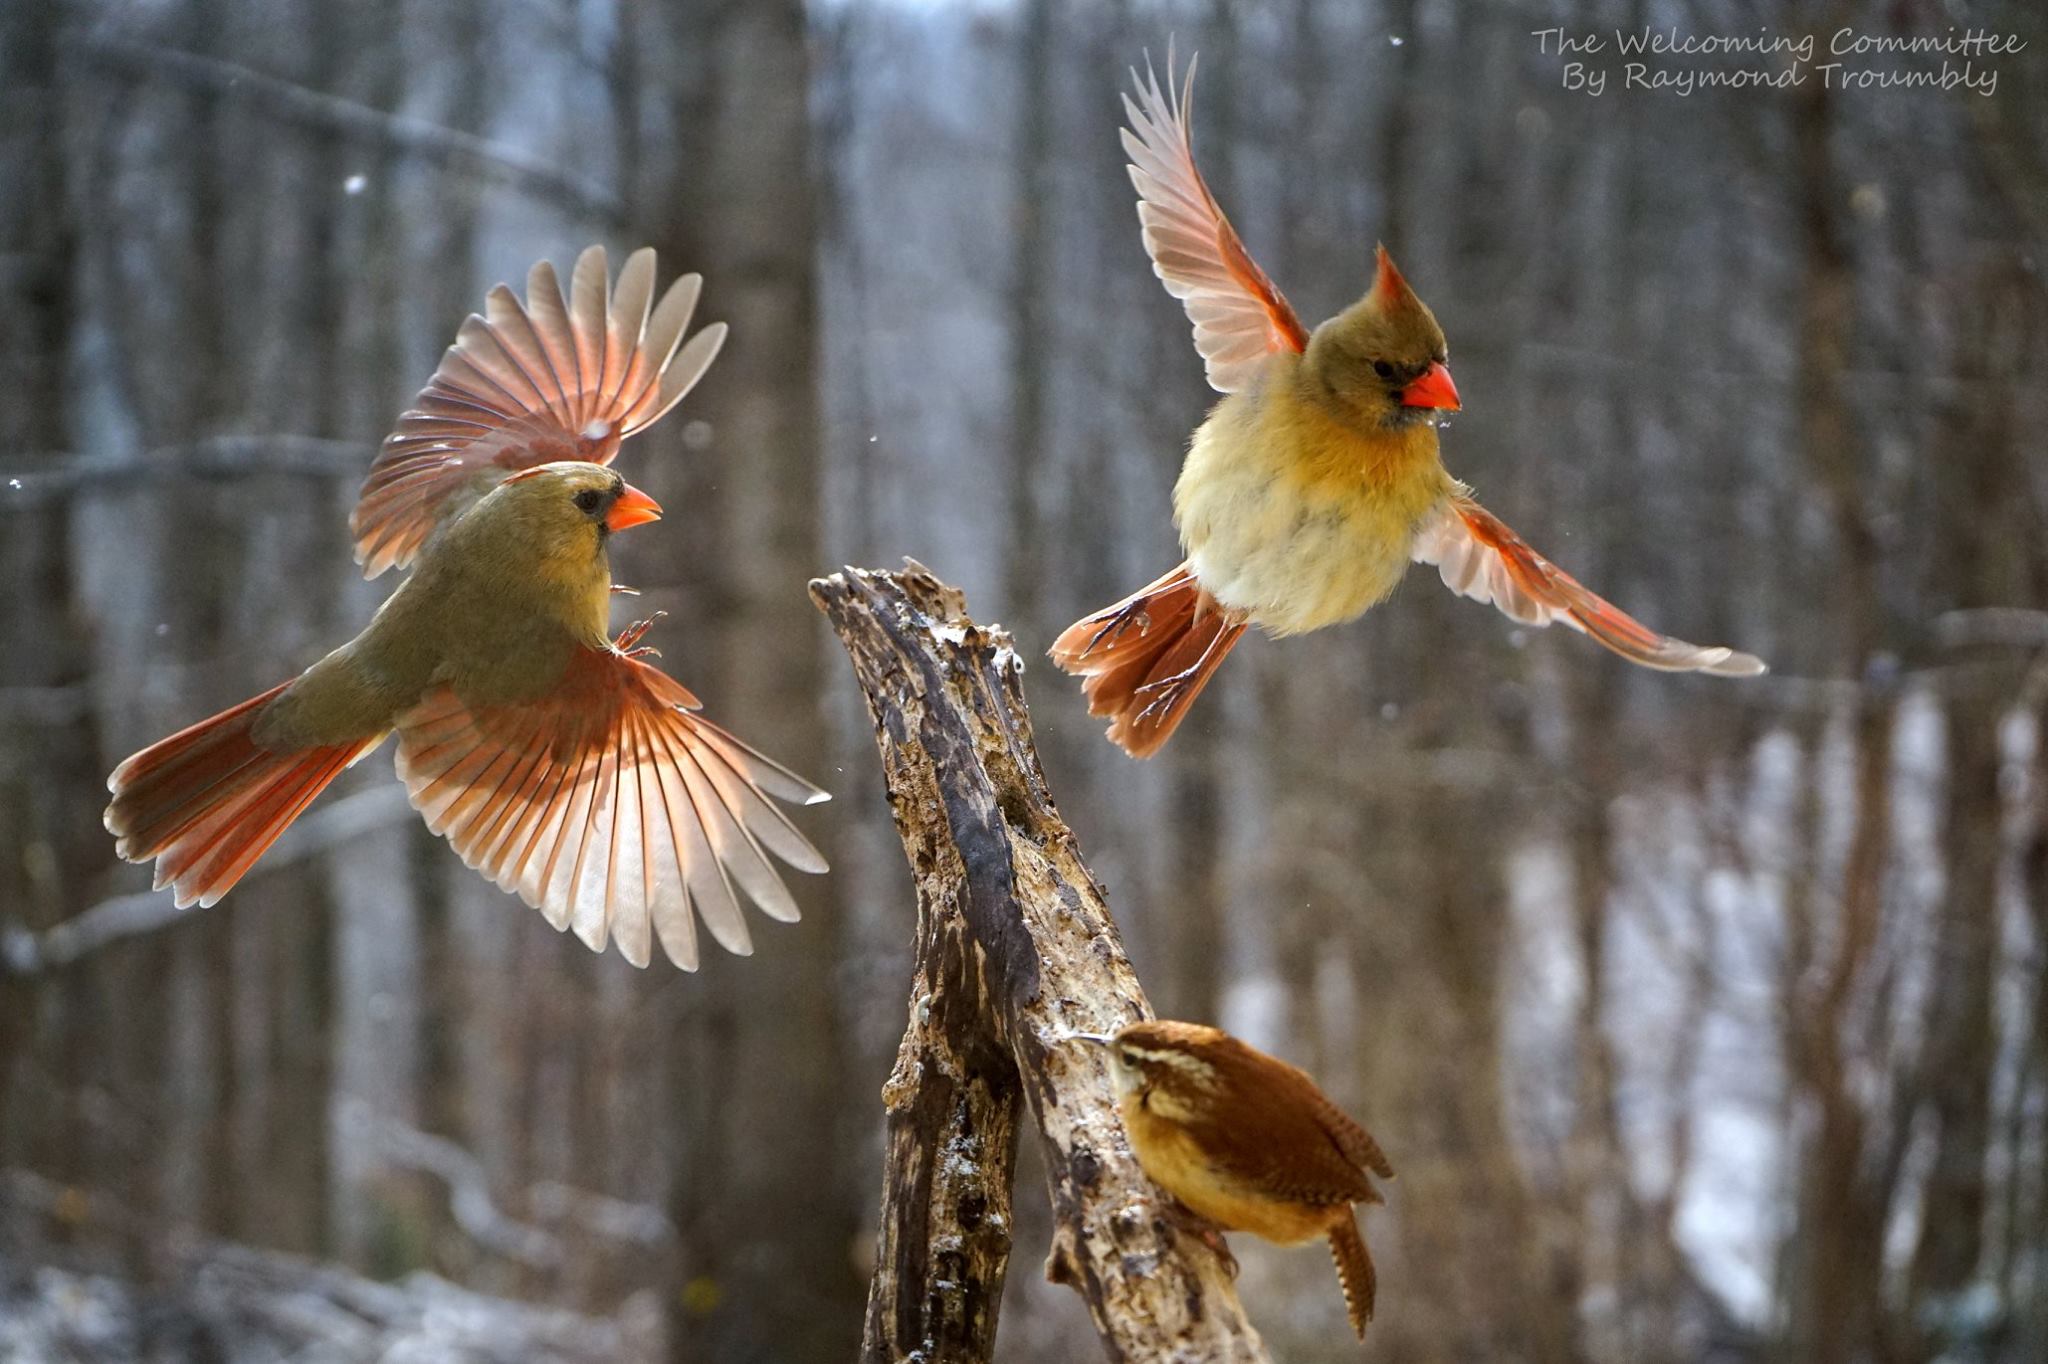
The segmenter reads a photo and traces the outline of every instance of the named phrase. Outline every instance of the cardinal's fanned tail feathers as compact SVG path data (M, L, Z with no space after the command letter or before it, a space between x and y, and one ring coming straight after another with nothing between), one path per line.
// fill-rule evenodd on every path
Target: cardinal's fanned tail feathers
M117 854L133 863L156 859L155 888L172 887L179 907L212 904L225 894L329 783L382 739L380 734L354 742L276 752L257 743L252 734L265 706L291 684L285 683L141 750L119 765L108 780L113 797L104 815L105 827L117 837Z
M1150 756L1171 736L1224 657L1243 634L1247 624L1208 595L1184 563L1135 594L1070 626L1048 651L1058 667L1083 677L1091 714L1112 717L1109 738L1136 758Z

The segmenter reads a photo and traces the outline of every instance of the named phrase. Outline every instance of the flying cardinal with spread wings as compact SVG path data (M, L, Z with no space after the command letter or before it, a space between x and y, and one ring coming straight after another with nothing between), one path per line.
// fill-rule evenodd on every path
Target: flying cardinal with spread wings
M736 887L772 918L792 922L799 913L770 856L804 872L825 872L826 862L773 801L822 802L826 794L701 717L693 693L644 660L644 621L610 638L609 537L660 517L660 507L608 467L624 439L656 422L699 381L724 341L722 322L684 338L702 280L686 274L652 307L654 252L634 252L612 290L602 247L579 257L566 300L548 263L532 268L525 306L502 284L463 325L430 383L382 446L351 519L357 558L371 578L394 566L413 569L360 634L293 679L132 755L112 772L105 822L124 859L156 862L156 887L172 886L179 906L218 901L335 776L397 733L397 768L414 806L467 863L599 951L613 938L629 962L646 965L654 937L680 968L698 964L697 918L728 951L752 950Z
M1442 330L1381 248L1373 287L1361 300L1310 332L1245 248L1195 167L1188 118L1194 63L1170 102L1149 71L1125 106L1130 126L1123 133L1147 251L1168 292L1183 300L1211 385L1226 395L1195 433L1173 496L1186 561L1133 595L1068 627L1049 652L1059 667L1084 677L1091 713L1112 718L1108 737L1136 757L1150 756L1169 738L1224 657L1252 624L1276 638L1352 620L1388 596L1414 560L1435 564L1448 586L1527 625L1566 624L1633 662L1652 668L1743 676L1765 671L1759 658L1724 647L1700 647L1656 633L1585 588L1477 503L1441 463L1435 414L1459 409Z

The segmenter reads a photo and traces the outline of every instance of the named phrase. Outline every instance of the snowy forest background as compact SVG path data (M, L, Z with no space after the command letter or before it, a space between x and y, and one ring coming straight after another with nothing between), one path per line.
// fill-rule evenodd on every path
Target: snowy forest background
M1184 321L1146 266L1115 135L1126 66L1168 41L1203 53L1195 129L1203 166L1254 251L1311 320L1356 296L1380 238L1446 326L1466 410L1446 433L1449 462L1508 521L1602 592L1670 632L1757 650L1775 671L1753 685L1643 673L1562 632L1528 636L1421 574L1356 626L1242 649L1163 757L1136 765L1106 745L1070 680L1033 661L1026 680L1050 776L1162 1013L1218 1021L1306 1066L1380 1137L1401 1176L1368 1228L1382 1271L1371 1357L1425 1361L2011 1361L2048 1359L2048 300L2048 38L2029 3L1805 3L1779 8L1782 28L1918 33L1969 22L2029 39L1990 97L1909 92L1568 93L1529 31L1561 22L1747 32L1757 11L1719 2L1540 3L753 0L6 0L0 26L0 1358L273 1359L311 1338L346 1360L409 1341L431 1359L843 1360L857 1341L879 1191L880 1087L904 1019L912 902L857 694L803 584L839 564L924 560L1037 657L1059 627L1173 563L1168 496L1183 439L1210 402ZM835 792L806 822L835 869L798 887L806 917L692 977L594 956L464 868L409 812L383 753L361 764L221 906L174 916L100 829L106 771L131 749L284 678L354 631L386 591L351 566L344 517L376 444L489 284L598 241L707 276L702 313L735 329L708 380L622 463L670 517L621 545L617 573L670 615L653 640L716 717ZM1284 1359L1356 1359L1325 1257L1237 1240L1249 1313ZM1028 1154L1000 1348L1013 1362L1094 1357L1079 1299L1040 1281L1045 1215Z

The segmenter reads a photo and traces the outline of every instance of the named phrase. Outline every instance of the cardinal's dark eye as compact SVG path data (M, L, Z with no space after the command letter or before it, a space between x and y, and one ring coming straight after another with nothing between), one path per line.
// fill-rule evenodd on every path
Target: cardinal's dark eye
M1394 374L1394 365L1383 359L1372 361L1375 373L1383 380L1391 379Z
M602 501L602 494L596 489L586 489L577 493L573 500L576 506L585 513L594 513Z

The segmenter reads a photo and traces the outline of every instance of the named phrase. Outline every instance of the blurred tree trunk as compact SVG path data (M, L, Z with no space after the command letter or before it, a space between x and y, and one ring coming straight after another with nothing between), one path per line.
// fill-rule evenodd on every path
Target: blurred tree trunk
M707 628L660 642L718 721L817 779L827 754L817 623L791 570L815 556L820 526L816 223L810 166L809 68L804 7L796 0L642 10L638 20L658 32L645 71L662 89L663 135L678 129L684 154L646 165L649 203L674 207L677 217L646 225L671 260L706 274L705 317L728 320L733 333L715 369L684 412L686 453L668 464L696 483L686 554L667 565L692 599L687 615ZM828 882L796 886L806 921L794 929L755 919L756 957L711 961L699 980L672 1042L675 1092L689 1104L688 1135L676 1152L673 1214L683 1236L684 1278L699 1290L673 1296L672 1339L677 1360L806 1359L846 1353L857 1338L864 1287L855 1267L856 1194L840 1180L840 1115L851 1094L833 979L841 927Z
M1053 95L1054 0L1023 0L1018 54L1013 203L1008 220L1014 232L1007 303L1009 344L1010 398L1006 460L1009 489L1006 505L1012 514L1006 588L1007 617L1027 629L1038 625L1039 585L1059 556L1044 541L1039 510L1048 469L1047 381L1053 345L1049 304L1057 268L1050 249L1053 209L1053 129L1056 116Z
M0 614L0 826L13 836L0 840L0 931L48 928L94 892L103 860L93 794L97 781L87 658L70 605L71 524L59 509L15 513L12 489L0 488L0 582L6 582L8 608ZM77 434L67 372L74 345L77 226L74 216L72 89L57 52L66 10L56 5L0 6L0 393L0 450L46 457L73 448ZM91 993L77 977L45 985L11 977L0 967L0 1150L22 1141L48 1169L75 1177L91 1153L83 1132L58 1112L24 1119L38 1106L25 1069L41 990L60 996L65 1011L90 1007ZM73 1060L85 1055L84 1036L66 1041Z
M2042 1101L2048 1094L2048 960L2042 960L2026 975L2031 1011L2024 1039L2026 1051L2007 1128L2007 1141L2024 1156L2007 1181L2003 1203L2004 1237L2000 1284L2005 1297L2017 1304L2013 1336L2020 1358L2048 1354L2048 1297L2032 1290L2031 1267L2037 1247L2048 1243L2048 1126ZM2034 942L2048 941L2048 743L2048 664L2037 662L2021 700L2034 722L2034 750L2029 763L2031 796L2014 852L2016 888Z
M143 402L169 412L175 438L201 439L225 413L235 358L229 347L230 272L225 257L228 213L222 100L203 91L187 97L187 122L180 163L169 172L170 188L187 204L180 264L170 275L182 287L182 313L191 320L196 353L190 374L174 376L179 385L137 395ZM240 896L201 920L196 945L189 936L178 948L189 959L188 976L203 980L201 1034L194 1051L206 1071L205 1108L199 1120L203 1167L198 1173L202 1226L220 1236L242 1238L248 1231L241 1218L247 1184L233 1172L255 1168L254 1153L241 1149L244 1073L238 1053L237 1010L241 1000L237 926L246 904ZM220 630L231 586L225 572L227 556L208 554L206 546L233 533L214 512L218 504L201 490L180 488L170 494L181 505L171 520L165 546L166 565L190 565L185 573L164 575L200 638L213 647L233 647ZM170 37L181 50L209 55L226 21L225 0L192 0ZM163 1014L162 1001L141 1000L143 1013ZM141 344L141 337L131 330L128 344Z
M2000 891L2007 852L2003 732L2013 695L2022 692L2020 659L2001 660L1949 687L1945 710L1947 769L1943 837L1944 889L1935 926L1927 1035L1915 1077L1931 1119L1932 1165L1922 1197L1921 1232L1909 1267L1905 1317L1935 1352L1947 1345L1941 1324L1954 1320L1962 1293L1992 1268L1984 1253L1997 1144L1994 1082L1999 1066ZM2029 292L2017 272L2000 260L1979 268L1970 280L1967 333L1979 339L1956 358L1963 395L1937 402L1937 463L1944 469L1935 522L1939 603L1950 611L1992 608L2026 597L2032 585L2024 547L2039 530L2028 495L2024 434L2013 411L2015 369L2028 341Z
M1404 801L1379 803L1370 823L1397 858L1398 877L1378 886L1383 922L1401 941L1357 950L1361 1037L1379 1040L1360 1088L1370 1097L1367 1114L1399 1161L1399 1207L1429 1211L1400 1217L1398 1259L1419 1302L1388 1314L1382 1342L1395 1357L1423 1360L1504 1359L1559 1364L1574 1362L1576 1300L1558 1265L1545 1257L1537 1212L1513 1144L1500 1081L1507 1066L1501 978L1507 933L1499 868L1483 859L1449 854L1472 829L1488 827L1502 816L1499 799L1412 791Z
M473 1111L472 1093L461 1082L458 1040L464 1021L475 1017L473 993L458 946L454 909L445 872L445 846L422 826L409 824L395 839L409 848L410 889L415 899L419 957L418 974L416 1110L421 1130L461 1140L475 1149L488 1149L476 1127L488 1124L512 1127L520 1144L530 1135L524 1122ZM444 69L451 73L436 121L479 131L489 126L496 94L489 73L487 17L483 0L453 0L445 6L451 39ZM436 315L454 321L476 310L475 207L459 189L449 190L456 211L430 247L404 243L380 222L380 248L403 259L414 251L431 258ZM390 62L377 65L387 82L379 107L402 108L408 63ZM380 329L394 353L388 356L393 391L402 392L425 377L408 374L393 329ZM384 0L381 22L390 35L405 32L404 0ZM397 270L389 266L377 272L380 285L389 280L384 301L394 313L399 305ZM388 183L399 167L388 153L375 163L379 184ZM383 204L395 206L397 195L387 195ZM522 1160L513 1169L531 1168Z
M1785 1342L1793 1357L1817 1364L1839 1364L1884 1351L1883 1250L1887 1185L1873 1177L1878 1150L1853 1069L1861 1038L1887 1037L1890 1023L1870 1006L1892 848L1893 686L1879 654L1884 638L1877 574L1879 546L1865 509L1861 446L1844 386L1855 319L1853 265L1840 216L1843 195L1833 158L1835 102L1819 83L1808 83L1792 102L1792 195L1800 213L1802 269L1798 299L1800 369L1796 388L1800 445L1829 512L1838 555L1830 607L1841 640L1838 654L1862 680L1851 731L1853 822L1830 953L1815 957L1816 981L1798 991L1786 1028L1792 1075L1817 1112L1810 1144L1798 1156L1806 1176L1800 1182L1794 1276ZM1807 780L1821 782L1825 769L1816 761Z

